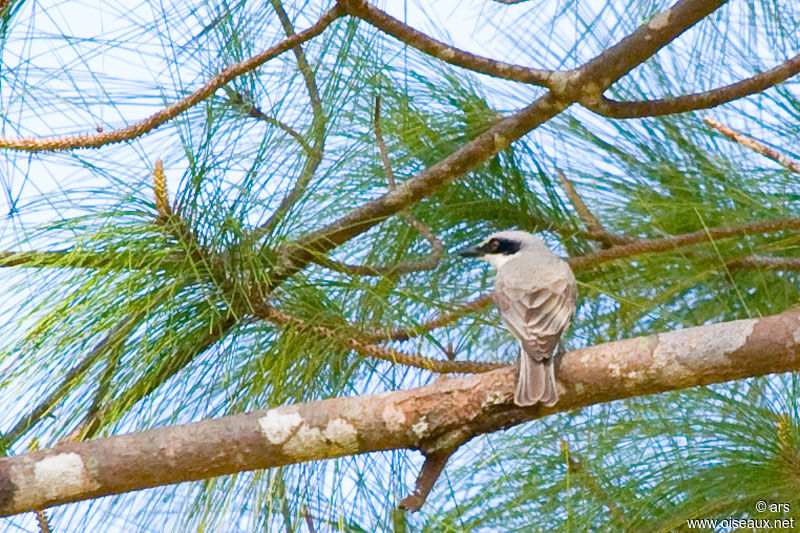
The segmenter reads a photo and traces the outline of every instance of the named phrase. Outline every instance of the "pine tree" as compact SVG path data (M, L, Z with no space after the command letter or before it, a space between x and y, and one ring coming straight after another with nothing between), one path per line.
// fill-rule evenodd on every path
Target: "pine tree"
M62 531L684 531L693 519L791 519L800 505L799 314L800 231L798 178L800 6L790 0L611 2L480 0L423 6L358 1L99 3L94 6L0 0L0 174L5 195L0 264L4 301L0 323L0 506L2 527ZM491 304L492 270L447 253L509 227L537 233L574 268L580 299L557 375L563 387L557 406L522 409L512 404L516 345Z

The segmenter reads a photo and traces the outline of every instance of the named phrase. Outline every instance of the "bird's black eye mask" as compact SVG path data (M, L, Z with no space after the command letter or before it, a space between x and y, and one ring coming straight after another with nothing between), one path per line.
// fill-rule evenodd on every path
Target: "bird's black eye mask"
M455 253L463 257L480 257L487 254L504 255L511 255L515 253L519 250L520 246L519 242L502 238L492 238L477 246L473 246L462 249Z
M479 246L477 250L483 254L512 255L519 250L520 246L519 242L501 238L492 238Z

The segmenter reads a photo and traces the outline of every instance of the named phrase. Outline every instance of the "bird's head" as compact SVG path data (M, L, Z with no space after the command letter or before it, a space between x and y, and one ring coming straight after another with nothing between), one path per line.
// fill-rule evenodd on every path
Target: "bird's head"
M537 250L541 248L547 249L541 241L531 234L523 231L503 231L492 234L479 244L458 250L457 254L463 257L478 257L499 268L508 261L523 252Z

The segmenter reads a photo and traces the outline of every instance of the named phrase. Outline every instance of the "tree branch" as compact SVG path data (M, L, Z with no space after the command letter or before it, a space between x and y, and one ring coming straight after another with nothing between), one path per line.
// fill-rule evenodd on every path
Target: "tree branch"
M782 271L800 271L800 259L796 258L762 256L754 255L735 259L726 263L726 267L730 270L751 269Z
M638 240L631 243L595 251L585 255L572 257L565 259L574 270L584 270L605 263L622 258L645 254L669 251L682 247L714 240L741 236L775 232L785 230L795 230L800 229L800 218L786 218L766 221L757 221L735 226L709 228L690 233L668 237Z
M683 33L727 2L727 0L680 0L673 7L655 15L635 31L576 70L566 86L559 92L562 98L569 97L572 102L579 101L586 106L600 101L603 92L614 83L655 54Z
M4 148L31 152L63 150L82 148L95 148L108 144L130 140L145 134L209 97L218 89L243 74L256 68L271 59L320 34L335 20L343 14L338 6L328 11L313 25L307 29L286 39L263 52L225 69L210 79L204 86L188 96L137 123L122 129L94 134L80 134L76 135L34 138L11 138L0 135L0 148Z
M723 125L710 117L705 117L704 121L719 131L729 139L777 162L786 168L796 173L800 174L800 162L796 161L765 145L733 129Z
M723 4L727 0L681 0L673 7L659 14L618 43L570 74L569 80L550 91L523 109L493 124L489 129L443 159L402 184L396 189L351 211L332 223L282 247L278 252L282 259L270 277L270 285L275 286L309 264L315 256L322 255L442 187L507 147L512 142L549 120L576 101L600 96L605 89ZM358 7L362 3L344 2L349 8Z
M330 339L344 348L355 351L363 356L422 369L442 374L459 373L475 373L486 372L507 366L500 363L494 363L450 360L444 361L433 359L416 354L410 354L374 344L366 343L362 340L354 337L346 337L325 326L312 325L300 318L289 315L271 306L262 304L255 307L256 316L280 325L292 327L312 333L318 337Z
M428 495L444 469L449 458L459 448L455 446L426 456L417 479L414 492L400 501L398 506L402 509L410 511L418 511L426 501Z
M294 139L303 149L310 156L312 148L298 132L290 126L274 118L267 115L258 107L248 100L240 93L233 90L226 86L222 87L228 96L228 103L236 109L243 113L281 129Z
M511 367L465 378L443 378L426 387L371 396L344 397L227 416L195 423L59 446L19 456L0 458L0 515L9 515L68 502L239 472L383 450L421 449L455 431L466 439L476 435L500 430L543 416L608 401L772 373L800 370L800 312L788 311L777 315L703 326L598 345L567 353L558 368L559 402L553 407L537 406L522 409L513 405L514 371Z
M449 64L498 78L552 88L556 81L564 77L565 72L531 68L507 63L472 54L446 44L418 31L371 5L364 0L338 0L337 3L351 15L367 22L383 32L424 53Z
M571 183L560 169L556 169L556 173L564 191L570 200L573 206L583 221L589 233L599 240L607 246L630 243L636 239L630 237L610 232L606 230L586 205Z
M800 54L767 71L758 74L752 77L730 85L703 92L676 97L651 100L628 102L615 101L604 97L580 102L586 107L592 111L605 117L621 119L646 117L680 113L710 108L760 92L780 83L800 72Z

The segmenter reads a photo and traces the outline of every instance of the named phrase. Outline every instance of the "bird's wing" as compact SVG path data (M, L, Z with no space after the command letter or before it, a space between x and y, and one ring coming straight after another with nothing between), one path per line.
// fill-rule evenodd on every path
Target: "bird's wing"
M558 280L545 286L531 286L527 283L516 283L499 275L495 284L494 300L500 309L501 316L511 332L518 338L527 354L537 360L543 360L551 357L563 332L567 328L575 310L576 287L573 280L567 279Z

